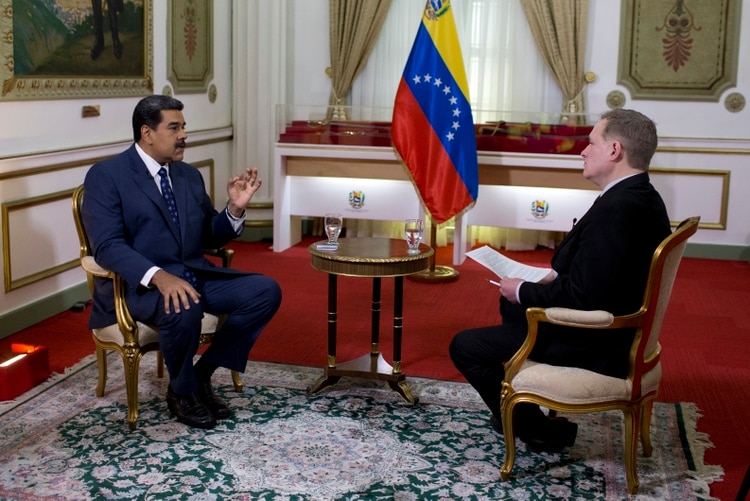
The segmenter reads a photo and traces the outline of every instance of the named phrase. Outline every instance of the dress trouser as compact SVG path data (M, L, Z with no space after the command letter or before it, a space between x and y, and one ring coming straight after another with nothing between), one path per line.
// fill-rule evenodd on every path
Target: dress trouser
M457 333L450 344L449 352L455 366L475 389L497 419L501 421L500 404L502 384L504 377L504 363L514 355L523 343L526 336L526 328L522 325L509 324L471 329ZM514 425L517 435L522 435L537 426L543 426L546 418L537 405L522 403L515 406Z
M199 282L198 291L201 295L200 305L192 305L190 309L182 308L180 313L165 314L161 301L154 314L153 321L159 329L159 342L170 377L170 385L176 394L187 394L196 390L198 384L193 367L193 358L199 347L201 321L204 311L216 315L228 314L227 319L216 333L211 343L201 357L201 362L209 366L226 368L243 372L247 364L249 352L263 329L279 308L281 300L281 289L273 279L260 274L248 274L206 279Z

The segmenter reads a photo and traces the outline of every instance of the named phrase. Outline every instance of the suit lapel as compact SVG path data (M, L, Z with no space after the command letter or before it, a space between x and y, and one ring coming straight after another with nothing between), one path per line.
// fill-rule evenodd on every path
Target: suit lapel
M565 236L556 249L555 254L559 254L562 250L566 246L575 239L576 232L578 231L583 221L584 226L585 224L584 220L595 204L601 199L601 195L597 197L589 208L580 219L578 219L571 229Z

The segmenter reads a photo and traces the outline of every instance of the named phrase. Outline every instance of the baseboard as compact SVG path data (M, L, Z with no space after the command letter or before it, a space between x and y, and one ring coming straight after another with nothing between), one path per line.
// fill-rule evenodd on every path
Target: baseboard
M39 300L0 316L0 339L8 336L55 315L70 308L78 302L90 299L87 282L82 283Z
M251 227L247 226L244 230L242 234L238 238L238 240L246 242L253 242L267 240L272 240L273 234L273 227Z
M743 261L750 261L750 246L726 245L687 243L684 255L686 257L703 258L710 259Z

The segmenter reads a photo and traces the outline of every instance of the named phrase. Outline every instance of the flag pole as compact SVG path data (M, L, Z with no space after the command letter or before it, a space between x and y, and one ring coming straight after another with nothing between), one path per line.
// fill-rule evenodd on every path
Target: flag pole
M458 280L459 275L458 271L449 266L441 265L439 266L435 264L436 254L434 251L429 260L429 269L420 272L406 276L410 280L423 283L449 283ZM437 234L437 226L431 217L430 232L430 246L436 250Z

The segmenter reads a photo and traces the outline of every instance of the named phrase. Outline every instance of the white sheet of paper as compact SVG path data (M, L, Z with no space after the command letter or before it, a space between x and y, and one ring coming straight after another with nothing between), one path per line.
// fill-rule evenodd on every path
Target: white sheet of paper
M467 256L491 270L500 278L504 277L519 278L528 281L537 282L546 276L552 269L531 266L520 263L505 256L487 245L473 250L466 253Z

